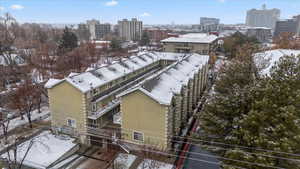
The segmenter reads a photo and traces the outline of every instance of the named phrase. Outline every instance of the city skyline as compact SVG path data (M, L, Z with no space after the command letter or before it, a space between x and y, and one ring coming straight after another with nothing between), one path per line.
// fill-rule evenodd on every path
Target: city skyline
M260 9L263 3L266 3L268 9L273 8L279 8L281 11L281 19L289 18L294 15L297 15L300 10L300 1L290 0L283 1L277 0L253 0L249 1L233 0L211 0L207 1L191 0L187 1L179 0L165 0L161 2L158 0L145 1L135 0L88 0L90 1L78 0L74 1L68 0L42 0L28 0L24 1L20 0L0 0L0 13L10 12L18 21L23 22L54 23L79 23L89 19L95 18L101 21L116 24L118 20L125 18L131 18L135 17L140 19L146 24L169 24L173 22L177 24L199 24L200 20L200 17L213 17L220 18L222 23L228 24L245 23L246 11L253 8Z

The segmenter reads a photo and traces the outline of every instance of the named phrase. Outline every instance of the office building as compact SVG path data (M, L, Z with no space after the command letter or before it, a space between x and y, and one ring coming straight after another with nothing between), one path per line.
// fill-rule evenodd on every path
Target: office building
M200 20L200 30L203 32L210 32L219 31L220 29L220 19L216 18L201 17Z
M97 20L93 19L92 20L88 20L87 23L88 28L90 32L90 38L91 40L95 40L96 38L96 25L100 24L101 23Z
M137 41L141 40L143 24L142 21L139 21L135 18L134 18L130 21L126 19L122 20L123 21L118 21L119 36L124 40L129 41Z
M200 20L200 25L216 25L220 24L220 19L216 18L201 17Z
M95 31L96 39L99 40L103 39L103 38L111 32L111 25L107 23L105 24L96 24L95 27Z
M280 36L280 34L285 33L291 33L291 34L299 36L300 32L300 15L296 16L295 16L291 19L281 20L276 22L276 25L274 35L276 37Z
M246 23L247 26L256 27L265 27L273 29L275 28L276 21L279 20L280 16L280 10L275 8L276 9L266 9L266 5L263 5L262 9L252 9L248 11L247 10Z

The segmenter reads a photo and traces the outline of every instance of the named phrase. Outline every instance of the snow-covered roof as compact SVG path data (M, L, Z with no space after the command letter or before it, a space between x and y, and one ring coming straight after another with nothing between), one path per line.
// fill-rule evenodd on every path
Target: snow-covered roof
M182 35L178 37L171 37L163 40L160 42L172 42L176 43L176 42L193 43L211 43L217 39L219 38L215 35L211 35L203 33L192 33L188 34Z
M17 146L17 161L21 163L21 161L25 155L27 150L32 142L33 144L25 158L23 164L27 166L39 169L44 169L55 162L65 154L77 145L73 143L74 139L65 136L64 139L58 137L54 135L49 131L45 131L40 134L39 135L34 137L33 140L31 139ZM7 153L6 153L2 155L3 159L8 157ZM12 159L14 159L13 157L13 153L11 152L10 154Z
M250 29L260 29L269 30L273 30L271 28L263 27L250 27L246 28L249 30Z
M260 53L255 54L255 59L257 64L262 64L260 63L266 61L268 62L266 66L262 71L262 74L265 75L269 75L272 67L279 61L281 57L286 56L294 55L296 56L300 55L300 50L282 49L278 49L274 50L270 50Z
M140 164L137 169L152 169L152 168L154 165L156 169L173 169L174 166L170 164L154 160L150 159L144 159Z
M125 169L129 169L133 163L137 158L137 156L129 154L126 154L120 153L114 161L114 165L117 166L121 166L121 168Z
M208 63L209 57L208 55L190 54L183 59L174 64L164 71L152 76L144 81L134 88L127 90L118 96L121 97L136 90L140 90L147 95L161 104L170 105L173 96L180 93L183 86L187 85L188 82L194 75L196 73L205 65Z
M52 88L63 81L64 80L56 79L49 79L45 85L45 88Z
M82 92L85 93L89 91L94 88L97 88L121 77L138 70L151 64L162 59L167 60L171 60L175 61L185 56L185 54L172 53L150 52L139 53L137 56L131 56L130 58L121 60L94 70L87 71L80 74L72 74L72 76L67 77L61 81L52 79L47 82L45 86L47 88L52 88L58 84L62 81L66 81Z

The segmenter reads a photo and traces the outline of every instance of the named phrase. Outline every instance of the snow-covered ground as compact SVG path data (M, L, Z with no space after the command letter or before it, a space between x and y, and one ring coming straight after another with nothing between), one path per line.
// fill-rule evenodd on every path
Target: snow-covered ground
M123 169L129 169L132 164L136 159L137 157L133 155L120 153L117 157L114 162L114 166L115 164L116 168Z
M172 169L173 167L173 165L157 161L148 159L145 159L138 167L137 169Z
M28 148L29 148L29 151L24 161L24 165L39 169L44 169L56 161L66 153L76 146L76 144L72 142L75 140L66 136L62 137L57 136L53 135L50 131L45 131L33 138L19 145L18 144L17 153L17 161L20 162L24 157ZM8 154L6 153L1 156L3 158L7 158ZM13 158L13 154L11 151L10 155L11 159L15 159ZM30 149L30 145L32 145Z
M31 112L32 121L39 120L39 119L43 120L41 119L46 119L50 116L50 112L48 107L42 107L41 109L41 113L38 113L38 110L35 110ZM23 120L22 121L21 117L16 118L9 121L8 127L8 131L12 130L23 125L27 124L28 122L28 120L26 116L25 115ZM2 128L0 131L0 135L4 134L3 133Z

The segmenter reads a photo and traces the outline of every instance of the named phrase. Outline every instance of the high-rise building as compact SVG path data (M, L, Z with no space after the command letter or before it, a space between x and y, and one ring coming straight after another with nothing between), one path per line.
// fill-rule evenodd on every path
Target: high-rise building
M141 39L142 33L142 29L143 25L142 21L139 21L135 18L134 18L130 21L126 19L122 20L123 21L118 21L119 35L122 39L129 41L136 41Z
M206 32L219 31L220 29L220 19L216 18L202 17L200 19L200 29L202 32Z
M90 36L91 40L95 40L96 38L96 25L101 23L97 20L93 19L92 20L88 20L87 22L87 26L88 26L90 32Z
M87 24L80 23L82 24L78 24L77 35L79 40L82 41L86 41L90 40L90 31L87 25Z
M107 23L105 24L96 24L95 27L95 31L96 39L100 40L101 39L105 37L105 35L109 34L111 31L111 25Z
M220 19L216 18L202 17L200 19L200 25L211 25L215 24L216 25L220 24Z
M274 35L275 37L278 36L283 33L288 32L286 33L291 33L298 36L300 35L300 15L296 16L295 16L291 19L281 20L276 22L276 25Z
M274 29L275 27L276 22L280 17L280 10L275 8L273 9L266 9L266 5L264 4L260 10L258 9L252 9L248 11L247 10L246 24L247 26L256 27L265 27Z

